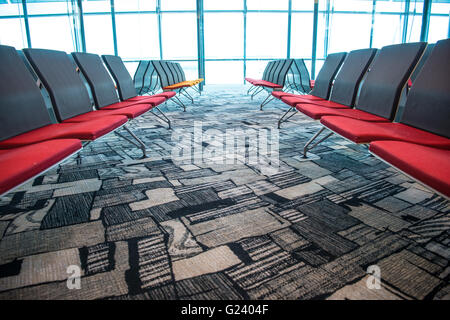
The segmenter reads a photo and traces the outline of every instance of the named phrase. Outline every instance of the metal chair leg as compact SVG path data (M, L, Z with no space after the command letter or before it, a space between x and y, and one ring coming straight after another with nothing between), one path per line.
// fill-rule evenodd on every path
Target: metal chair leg
M197 92L201 97L202 93L199 87L200 83L194 86L193 87L196 92Z
M262 111L264 106L266 105L274 99L274 95L273 97L270 92L269 94L263 101L260 106L260 110Z
M137 147L140 148L143 154L142 159L148 157L146 151L146 147L144 143L126 126L123 126L124 129L133 137L135 141L133 141L119 132L118 131L114 131L115 134L132 144Z
M253 92L251 96L251 100L253 100L254 97L258 94L264 90L264 88L262 87L258 87L258 89L257 89Z
M81 165L81 154L80 153L82 152L78 152L76 157L76 161L77 165Z
M201 95L201 92L197 86L199 85L195 85L191 87L192 89L200 95Z
M180 90L180 94L181 94L187 98L190 99L190 100L193 105L194 101L193 98L192 98L187 91L188 90L182 89Z
M184 103L176 96L172 97L175 99L173 100L178 106L182 107L184 112L186 111L186 107Z
M248 89L247 94L247 95L251 94L249 93L257 89L257 87L253 85L250 85L252 86Z
M80 150L77 154L76 159L75 157L77 164L77 165L81 165L82 161L81 152L83 150ZM91 142L92 144L92 141L83 141L82 143L83 149L87 147Z
M281 125L281 123L286 122L299 111L296 108L290 107L280 118L278 121L278 129L280 129ZM288 116L290 117L285 118L289 113L289 112L292 112L292 114Z
M307 152L309 151L318 145L322 142L329 138L329 137L335 133L332 132L328 133L326 136L321 139L311 147L307 147L326 129L326 127L322 127L305 145L303 151L303 158L307 158Z
M161 116L157 114L152 111L151 113L162 121L167 123L170 130L171 128L171 122L169 118L157 107L156 106L152 109L156 109L161 115Z

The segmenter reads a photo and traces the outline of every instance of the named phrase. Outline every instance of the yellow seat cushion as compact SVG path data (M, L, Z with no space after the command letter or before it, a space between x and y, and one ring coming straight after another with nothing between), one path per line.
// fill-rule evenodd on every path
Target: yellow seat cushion
M185 87L189 87L194 86L203 81L205 80L202 78L199 79L193 80L189 80L177 83L163 88L165 90L170 90L177 89Z

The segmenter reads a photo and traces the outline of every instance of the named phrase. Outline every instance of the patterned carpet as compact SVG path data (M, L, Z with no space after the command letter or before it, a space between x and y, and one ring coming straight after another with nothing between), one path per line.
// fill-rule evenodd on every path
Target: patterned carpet
M81 165L74 158L0 200L0 299L332 299L450 299L450 248L450 203L369 155L365 147L352 144L334 135L314 150L315 160L301 161L299 153L303 145L320 126L299 113L279 131L279 171L265 176L258 166L247 164L242 158L235 164L200 163L182 164L172 162L172 131L149 114L134 122L133 127L150 148L150 158L140 159L140 150L113 134L87 146L82 152ZM183 113L172 102L162 108L173 120L173 127L192 133L195 121L202 121L203 130L212 128L220 130L274 128L286 105L274 100L261 113L258 106L262 95L251 101L244 86L210 87ZM80 289L67 289L67 269L69 265L81 266ZM381 289L367 289L367 267L377 265L381 272Z

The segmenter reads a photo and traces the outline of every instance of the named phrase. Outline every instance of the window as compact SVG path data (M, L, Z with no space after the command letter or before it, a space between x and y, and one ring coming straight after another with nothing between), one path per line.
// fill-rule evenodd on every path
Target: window
M329 31L329 39L328 52L336 52L349 51L357 49L368 48L370 45L370 37L372 20L370 14L361 13L357 14L350 13L350 14L341 13L337 14L333 14L330 22Z
M437 2L433 1L432 4L428 35L428 42L436 42L436 41L448 38L450 35L450 1L443 1Z
M112 22L110 1L106 0L94 1L88 1L84 0L82 3L84 16L83 14L86 48L87 52L99 54L114 54L114 43L112 27Z
M208 84L233 84L242 83L244 77L243 72L243 61L206 61L205 66L205 77Z
M179 62L185 74L186 79L189 80L197 79L198 77L198 62L196 61L181 61Z
M387 45L402 43L403 21L403 16L400 14L405 12L405 1L399 1L395 2L391 1L377 1L374 20L373 33L373 38L372 47L376 48L380 48Z
M269 0L247 0L247 9L250 10L288 10L288 0L275 0L277 1Z
M449 24L449 17L447 16L441 16L433 15L430 17L430 21L428 35L428 42L432 43L437 41L439 40L446 39L448 36Z
M423 0L418 0L416 1L411 1L410 6L408 17L408 27L405 42L415 42L420 41L421 28L422 22Z
M0 44L5 45L13 46L18 49L22 48L27 47L27 40L25 26L24 24L22 4L20 3L0 3Z
M290 56L293 58L304 58L311 57L312 53L312 46L313 24L313 15L309 13L293 13L291 23L291 52Z
M204 40L207 83L242 83L244 76L261 77L268 60L290 57L304 59L307 66L311 71L314 0L203 0L204 14ZM139 59L161 59L181 62L187 78L197 78L198 60L196 0L114 0L116 39L113 34L113 19L110 0L82 0L85 45L86 51L99 54L114 54L115 44L118 53L124 60L132 74ZM386 45L420 40L424 0L320 0L318 4L318 16L315 73L319 72L324 60L329 53L354 50L369 47L380 48ZM28 35L21 0L0 1L0 44L10 45L20 49L28 46L27 37L33 47L53 49L69 52L82 49L82 38L77 1L71 0L26 0L29 31ZM432 0L428 34L428 41L432 43L450 36L450 0ZM288 39L288 27L289 13L291 18L290 39Z
M312 14L314 7L314 0L292 0L292 10L295 11L310 11Z
M206 58L243 58L243 51L244 43L243 34L244 30L243 23L243 13L205 13L204 17L205 41L205 54Z
M162 25L161 29L163 49L163 59L167 60L170 59L197 59L197 31L196 14L192 13L162 13Z
M288 13L272 13L261 12L257 13L247 13L247 58L285 58L287 54L287 29Z
M74 31L71 24L71 16L56 16L54 17L30 17L29 20L30 33L32 46L36 48L41 48L59 50L69 52L75 51L76 49L74 45Z
M256 79L262 79L263 73L267 64L270 61L266 60L259 60L257 61L247 61L246 66L246 72L247 76Z
M27 2L27 8L29 19L30 36L32 46L36 48L40 48L60 50L70 52L77 50L78 46L75 31L73 27L76 22L73 12L74 9L70 1L48 2L41 1L43 2Z
M156 0L115 0L114 3L115 8L115 12L139 12L152 11L156 12Z
M243 10L243 0L229 0L225 1L221 0L204 0L204 9L205 11L210 10Z
M196 0L161 0L161 10L164 11L180 11L191 10L195 11L196 9Z
M138 60L145 59L150 60L155 59L159 59L160 55L159 50L159 43L158 32L157 15L144 13L138 14L128 14L123 13L119 14L116 14L116 23L117 37L118 53L123 59L132 60Z

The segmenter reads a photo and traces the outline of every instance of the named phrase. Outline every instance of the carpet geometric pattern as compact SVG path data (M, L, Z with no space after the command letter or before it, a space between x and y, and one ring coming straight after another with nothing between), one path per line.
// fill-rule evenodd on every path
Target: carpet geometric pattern
M81 163L73 158L0 199L0 299L450 299L450 202L371 156L365 147L352 144L335 135L313 150L314 160L302 161L299 156L303 145L320 128L320 124L301 114L296 115L279 130L279 171L273 174L265 174L258 167L239 160L233 164L201 163L181 164L172 161L172 131L148 114L134 121L131 126L149 148L149 158L140 159L140 150L113 134L88 145L81 151ZM270 102L263 111L258 111L262 94L251 101L244 86L209 86L184 113L173 102L161 107L173 121L173 128L192 132L195 121L201 121L204 129L249 129L274 128L286 105L279 101ZM71 265L80 266L80 289L67 289L67 268ZM381 289L368 289L366 282L371 279L366 268L377 265L381 273Z

